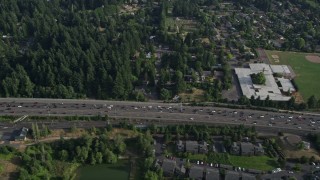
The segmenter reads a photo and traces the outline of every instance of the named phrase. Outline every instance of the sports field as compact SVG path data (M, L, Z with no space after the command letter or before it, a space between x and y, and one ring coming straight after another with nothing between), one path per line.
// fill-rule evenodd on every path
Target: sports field
M295 81L298 87L299 92L302 96L305 102L310 96L314 95L318 98L320 98L320 83L317 81L320 76L320 55L318 54L303 53L289 52L271 51L265 50L266 53L271 64L277 64L281 65L282 64L291 66L295 74L296 74Z

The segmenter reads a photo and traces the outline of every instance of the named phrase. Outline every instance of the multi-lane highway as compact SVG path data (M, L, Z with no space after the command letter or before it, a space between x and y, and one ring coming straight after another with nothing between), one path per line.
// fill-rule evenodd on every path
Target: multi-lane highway
M234 124L254 125L257 127L261 127L277 129L287 129L301 131L311 131L320 132L320 117L312 115L303 115L261 111L245 109L232 109L216 107L206 107L184 106L178 103L143 102L115 101L93 100L81 100L59 99L31 99L9 98L0 98L0 115L12 115L21 116L25 115L34 116L93 116L98 115L102 116L106 115L118 119L122 118L134 120L156 120L159 122L181 122L223 124Z

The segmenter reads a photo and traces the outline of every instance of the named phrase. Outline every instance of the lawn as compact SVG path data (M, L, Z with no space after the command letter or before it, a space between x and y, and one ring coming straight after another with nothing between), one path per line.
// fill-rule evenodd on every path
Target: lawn
M12 159L14 156L14 154L12 153L8 153L10 154L0 154L0 160L7 160L7 161Z
M195 161L202 161L208 158L207 157L205 154L193 154L188 157L190 160L190 161L194 162Z
M95 179L105 179L124 180L129 179L130 166L128 161L121 161L115 164L108 164L92 165L88 165L80 167L78 171L78 176L76 179L80 180Z
M266 156L249 156L251 157L243 156L236 156L230 155L229 158L230 161L233 166L245 168L256 169L266 171L268 171L276 168L278 165L275 159L274 158L270 158Z
M4 169L3 164L0 164L0 173L1 175Z
M295 81L298 87L298 90L302 96L305 102L310 96L314 95L318 98L320 98L320 83L316 83L315 81L318 77L320 70L320 64L313 63L306 60L305 56L307 55L311 55L312 54L304 53L287 52L273 51L266 51L266 55L267 54L269 59L272 64L281 64L290 65L295 73L296 74ZM276 55L279 56L279 61L281 62L276 63L272 57L272 55Z

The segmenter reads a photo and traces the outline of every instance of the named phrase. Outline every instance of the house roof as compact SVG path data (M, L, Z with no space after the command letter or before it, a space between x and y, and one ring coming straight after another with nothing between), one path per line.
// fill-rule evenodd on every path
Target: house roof
M225 180L239 180L240 179L240 175L239 172L233 171L227 171L225 176Z
M242 180L255 180L256 178L256 177L250 174L244 173L242 173Z
M186 151L191 151L198 150L198 147L199 145L197 141L186 141Z
M175 160L165 159L164 158L162 165L163 172L168 173L174 173L175 168L176 166L176 162Z
M255 174L260 174L264 171L253 169L247 169L247 172Z
M28 130L29 129L24 127L20 129L16 137L14 138L19 139L23 139L27 136Z
M219 166L220 168L229 169L233 169L233 166L224 164L220 164Z
M209 180L219 180L220 178L219 170L217 169L211 168L207 168L206 173L206 179Z
M203 177L204 168L202 167L197 166L193 166L190 168L189 177L191 178L198 179L202 179Z
M277 78L280 83L282 87L282 90L285 92L291 92L289 93L296 91L292 83L289 79L281 78Z
M240 145L241 147L241 151L245 153L248 152L254 152L254 145L251 143L244 143L243 141Z

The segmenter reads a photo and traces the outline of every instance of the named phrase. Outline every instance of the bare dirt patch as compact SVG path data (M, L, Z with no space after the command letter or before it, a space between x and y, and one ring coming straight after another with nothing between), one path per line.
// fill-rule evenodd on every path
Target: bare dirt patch
M320 160L319 154L318 154L316 150L312 149L308 149L310 150L302 150L296 151L288 150L284 150L284 154L285 153L287 158L301 158L302 156L306 156L307 158L311 158L313 156L317 159L315 160Z
M203 90L194 88L191 93L182 93L178 95L181 97L181 101L184 102L199 102L203 101L204 97L204 92Z
M3 171L0 175L0 179L6 180L4 179L10 179L14 173L17 173L18 169L18 165L20 162L19 158L14 158L10 161L4 160L0 160L0 162L3 166L4 167Z
M320 63L320 56L314 55L308 55L304 57L310 62L315 63Z
M302 95L298 92L296 92L291 95L295 98L295 102L298 103L303 103L304 101Z
M125 138L133 138L137 136L138 136L139 133L135 132L131 130L128 130L115 128L110 132L109 133L109 137L112 139L118 135L119 135Z

